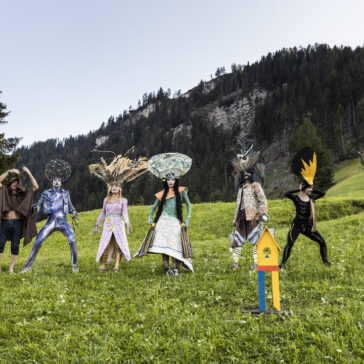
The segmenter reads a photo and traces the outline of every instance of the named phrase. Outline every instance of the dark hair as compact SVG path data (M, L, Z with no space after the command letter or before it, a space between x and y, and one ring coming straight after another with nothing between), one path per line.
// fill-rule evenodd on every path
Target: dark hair
M176 201L177 216L180 221L181 223L183 219L182 214L182 202L180 194L178 188L179 190L179 178L175 178L175 183L173 187L175 193ZM163 179L163 185L164 191L161 199L159 203L158 209L153 223L157 223L162 213L166 199L167 194L169 190L169 187L166 179Z

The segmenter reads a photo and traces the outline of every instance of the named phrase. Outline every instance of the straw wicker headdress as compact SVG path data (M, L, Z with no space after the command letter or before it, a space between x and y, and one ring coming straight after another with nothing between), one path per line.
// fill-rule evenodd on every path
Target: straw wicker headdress
M101 163L97 163L89 165L90 173L94 175L104 181L109 187L113 184L116 184L120 186L124 183L129 182L134 180L140 176L148 170L148 163L147 159L143 157L139 157L138 160L132 160L126 157L134 148L134 147L127 151L124 155L119 155L115 156L111 163L107 164L104 158L100 158Z

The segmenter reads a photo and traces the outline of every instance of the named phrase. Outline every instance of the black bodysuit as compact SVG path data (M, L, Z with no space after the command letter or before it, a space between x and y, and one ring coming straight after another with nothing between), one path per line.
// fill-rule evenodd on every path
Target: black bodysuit
M314 201L324 196L325 192L313 190L310 196L310 201L302 201L296 193L301 192L298 188L297 190L288 191L284 196L292 200L295 205L296 209L296 215L293 221L289 232L287 238L287 244L284 249L281 266L285 264L289 257L294 243L300 233L306 236L320 245L320 252L322 260L326 264L328 263L327 258L327 249L326 244L324 239L319 232L314 229L313 232L313 219L311 215L311 200Z

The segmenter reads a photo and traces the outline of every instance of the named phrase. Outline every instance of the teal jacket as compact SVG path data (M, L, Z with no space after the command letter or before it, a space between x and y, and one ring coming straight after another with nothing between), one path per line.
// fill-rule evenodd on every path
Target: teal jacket
M166 199L161 216L166 216L173 217L177 219L176 197L174 197ZM186 226L187 226L190 219L191 213L191 204L187 194L187 190L183 190L182 194L181 192L182 203L186 203L187 209L187 216L185 222ZM150 211L149 218L149 223L153 218L154 214L156 211L160 202L160 201L157 197L155 201L155 202Z

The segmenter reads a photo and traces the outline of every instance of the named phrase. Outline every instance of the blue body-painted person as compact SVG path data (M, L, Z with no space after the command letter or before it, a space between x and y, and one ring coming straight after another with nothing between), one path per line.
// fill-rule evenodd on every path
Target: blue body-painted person
M52 188L42 192L40 199L34 206L37 212L42 211L49 216L47 222L40 231L32 248L28 259L22 273L29 271L44 241L55 231L60 231L68 240L71 252L72 268L72 272L78 272L77 259L77 249L75 235L73 230L67 220L67 214L71 213L73 218L77 218L77 213L71 201L69 191L65 190L61 188L62 184L70 175L71 169L68 163L60 160L57 160L47 163L46 173L47 177L52 181Z

